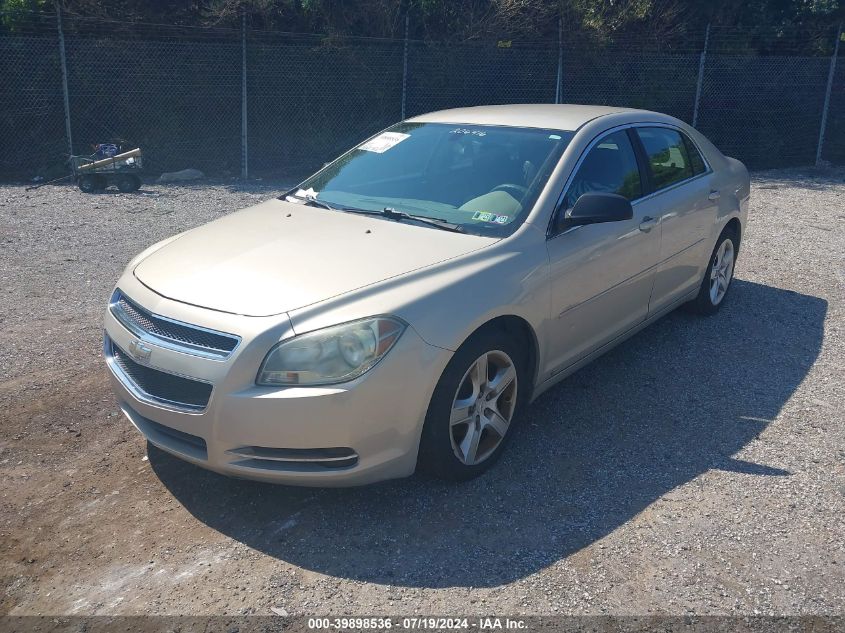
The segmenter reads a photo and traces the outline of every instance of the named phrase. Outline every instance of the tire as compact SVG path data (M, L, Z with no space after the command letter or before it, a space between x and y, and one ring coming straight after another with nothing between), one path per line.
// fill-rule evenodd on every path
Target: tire
M117 186L119 190L124 193L129 193L137 190L140 188L141 184L140 178L134 175L124 175L117 179Z
M733 228L726 228L721 234L713 250L698 293L695 299L686 304L684 308L693 313L706 316L715 315L724 304L731 286L739 244L738 236ZM714 268L721 272L714 273Z
M94 175L83 175L78 180L78 188L85 193L95 193L99 188L99 177Z
M420 471L448 481L464 481L479 476L496 462L513 433L513 428L525 405L530 389L525 346L503 330L490 328L475 334L463 344L450 361L437 384L425 418L420 444L418 467ZM488 370L486 377L481 378L479 361L486 357ZM453 409L456 413L455 418L467 421L453 424ZM496 395L497 379L502 380ZM454 407L462 401L466 406Z

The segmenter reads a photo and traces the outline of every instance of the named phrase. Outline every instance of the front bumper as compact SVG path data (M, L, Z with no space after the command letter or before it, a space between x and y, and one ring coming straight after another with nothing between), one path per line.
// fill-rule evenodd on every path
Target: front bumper
M139 363L146 367L209 383L212 387L207 406L193 412L152 400L115 361L114 347L125 353L139 339L106 310L104 348L114 390L123 413L150 442L167 452L215 472L242 478L305 486L338 486L359 485L413 474L421 430L432 392L452 352L426 344L410 326L379 365L352 382L332 386L274 388L258 387L253 383L261 361L274 342L294 335L286 317L258 318L222 314L164 299L125 274L119 285L134 302L156 314L239 335L242 340L233 354L225 360L204 358L144 342L151 354Z

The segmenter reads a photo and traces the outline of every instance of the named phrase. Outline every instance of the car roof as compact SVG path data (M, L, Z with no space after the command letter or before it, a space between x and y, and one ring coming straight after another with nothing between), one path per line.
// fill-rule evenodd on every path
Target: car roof
M574 131L593 119L610 114L641 114L656 115L657 113L629 108L592 105L554 104L511 104L457 108L428 113L408 119L413 122L420 122L510 126Z

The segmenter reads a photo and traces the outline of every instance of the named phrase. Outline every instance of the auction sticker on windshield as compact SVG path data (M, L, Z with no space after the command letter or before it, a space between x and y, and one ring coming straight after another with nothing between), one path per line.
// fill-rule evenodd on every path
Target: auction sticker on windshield
M395 132L384 132L363 144L358 149L382 154L407 138L411 135Z

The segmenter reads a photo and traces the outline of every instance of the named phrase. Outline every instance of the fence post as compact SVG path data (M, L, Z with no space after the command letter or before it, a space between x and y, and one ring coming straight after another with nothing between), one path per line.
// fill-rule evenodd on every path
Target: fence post
M56 2L57 27L61 68L65 122L69 155L73 155L72 131L70 114L68 84L65 44L62 25L62 12L60 3Z
M242 12L242 89L242 102L241 106L242 110L241 125L242 173L241 175L244 180L248 179L248 130L247 107L248 103L247 98L247 53L246 30L246 12Z
M697 125L699 113L704 76L706 57L708 51L710 30L710 24L708 23L705 34L704 48L700 54L698 74L692 124L693 128Z
M405 20L404 40L403 63L402 90L401 97L401 120L406 119L406 106L407 86L408 64L409 42L409 13L406 11Z
M558 24L558 61L556 85L555 103L557 104L561 103L562 97L562 68L563 60L562 37L562 17L559 17Z
M836 40L833 54L831 58L821 121L815 163L817 167L820 166L827 121L828 113L838 54L840 41L842 37L842 24L840 23L837 32Z

